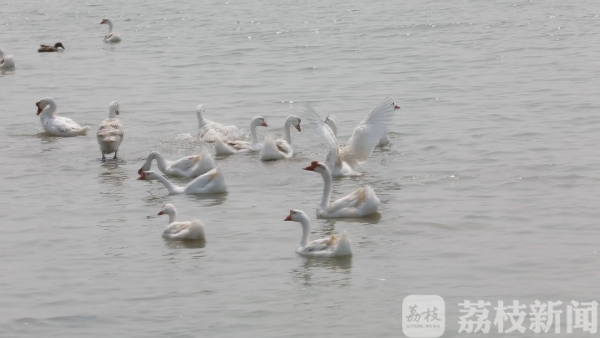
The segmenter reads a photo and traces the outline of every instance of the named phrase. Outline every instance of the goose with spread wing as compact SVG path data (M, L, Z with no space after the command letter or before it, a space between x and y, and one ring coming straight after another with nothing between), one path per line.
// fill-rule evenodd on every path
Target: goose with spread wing
M395 108L395 103L388 97L382 101L358 124L348 142L345 146L341 147L332 129L325 123L314 109L309 105L305 103L303 110L310 127L320 135L325 142L329 150L326 160L326 162L335 177L344 176L361 175L357 170L359 165L367 160L370 156L373 150L380 140L387 127L391 122Z

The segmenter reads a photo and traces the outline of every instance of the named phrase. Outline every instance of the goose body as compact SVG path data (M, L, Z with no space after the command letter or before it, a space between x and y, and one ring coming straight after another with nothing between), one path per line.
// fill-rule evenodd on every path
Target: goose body
M261 151L260 157L262 161L267 161L287 159L292 157L294 153L291 140L290 129L293 125L300 133L301 129L301 119L292 115L286 119L284 126L284 135L283 139L276 139L276 140L269 138L265 139Z
M337 120L333 114L329 114L324 121L324 123L328 125L332 131L332 132L336 138L338 137L337 130L338 132L338 127ZM386 128L377 145L381 147L388 145L390 143L387 132L387 128ZM392 102L392 104L394 108L394 110L397 110L401 108L401 107Z
M226 155L230 155L241 152L255 152L261 150L262 146L258 140L256 132L256 127L261 126L268 127L265 118L258 116L252 119L250 125L250 129L251 141L231 140L222 141L221 139L216 139L215 144L215 152L217 156Z
M172 204L165 204L162 209L157 215L169 215L169 223L163 232L162 237L166 239L177 240L200 240L205 239L205 228L203 223L196 219L190 221L178 222L176 220L176 216L177 212L175 208Z
M12 70L16 68L16 63L15 63L12 55L5 55L3 50L1 48L0 50L0 70Z
M121 38L119 34L117 33L112 32L113 26L113 22L109 19L106 18L102 20L100 24L107 24L109 27L109 31L104 37L104 41L108 43L113 43L120 42Z
M40 45L40 48L38 48L38 52L56 52L60 50L59 48L65 49L61 42L57 42L54 46L48 45Z
M333 176L344 176L361 175L358 171L359 165L367 160L370 156L375 146L379 144L381 138L387 127L391 122L395 108L394 104L389 97L379 103L355 129L347 144L342 147L339 144L334 132L329 125L323 122L316 111L306 103L304 107L304 112L311 126L324 140L329 150L326 160L327 164L330 168Z
M185 194L213 194L226 192L226 188L224 176L220 168L215 168L196 178L183 187L178 186L169 181L169 180L160 174L152 171L142 171L138 180L159 180L168 190L170 195Z
M47 97L35 103L38 108L37 113L40 117L41 124L46 133L51 136L67 137L80 136L85 135L89 129L89 126L82 127L68 117L57 116L57 107L55 101L51 98Z
M322 197L317 210L317 217L322 218L347 218L362 217L378 212L379 200L372 188L368 185L357 190L352 193L333 202L330 202L332 187L332 176L328 167L317 161L313 161L310 166L303 169L320 173L324 181L324 188Z
M327 257L337 257L351 255L352 253L351 244L345 230L340 237L333 235L327 238L311 241L310 240L310 220L304 212L299 210L290 210L290 214L283 221L290 221L299 222L302 227L302 236L295 252L304 256Z
M190 178L194 178L206 173L215 167L214 160L206 148L202 148L201 153L197 155L187 156L175 161L166 161L162 155L158 152L154 151L149 154L143 166L138 170L138 174L142 174L143 171L149 171L151 168L152 161L156 160L157 165L160 171L166 175Z
M118 149L124 137L124 129L122 123L117 117L120 113L120 108L117 100L110 103L108 118L102 121L97 132L97 140L101 150L103 159L105 159L105 154L109 154L114 153L114 159L117 158Z
M203 115L205 111L205 106L201 104L196 107L196 113L198 121L198 135L201 140L205 142L212 143L219 139L233 139L239 137L239 131L237 127L232 125L226 125L205 119Z

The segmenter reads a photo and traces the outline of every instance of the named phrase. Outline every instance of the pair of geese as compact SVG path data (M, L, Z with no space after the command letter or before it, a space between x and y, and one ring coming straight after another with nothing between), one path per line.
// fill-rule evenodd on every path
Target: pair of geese
M57 115L57 104L52 98L46 97L36 102L37 110L37 114L40 118L41 124L46 133L51 136L66 137L82 136L88 134L89 126L81 126L69 118ZM113 101L109 106L109 117L102 121L97 132L97 138L102 154L102 158L105 159L105 155L114 153L114 158L117 158L118 149L124 137L124 130L123 125L117 117L120 113L119 102Z
M310 122L315 126L317 131L326 141L330 150L328 158L339 177L355 172L353 166L369 156L375 146L389 143L386 128L390 121L393 111L400 108L393 103L390 99L386 97L357 127L347 146L342 148L337 145L336 135L337 127L335 118L330 115L323 122L311 106L306 105L304 110ZM370 186L366 186L330 204L330 198L332 187L332 173L327 166L317 161L313 161L305 170L320 173L324 180L324 189L321 201L317 210L317 216L325 218L362 217L378 211L379 200ZM283 221L294 221L300 223L302 227L302 237L295 252L307 256L332 257L352 255L351 243L345 230L341 236L334 236L309 242L310 232L310 220L306 213L300 210L290 210L290 214ZM176 222L176 212L173 205L167 203L158 215L169 214L169 223L162 236L168 239L205 239L204 225L200 221ZM199 123L201 128L200 136L206 138L213 132L204 128L216 123L210 121L205 121L202 117L203 107L199 106L197 110ZM237 132L237 129L229 129L225 126L217 124L216 129L226 133ZM149 165L156 156L151 154L148 158L145 167ZM139 172L141 176L145 175L143 166ZM160 168L161 162L157 160ZM219 141L218 136L215 141Z
M327 238L310 241L310 220L306 213L300 210L290 210L290 214L283 221L292 221L300 223L302 227L302 237L298 244L296 251L298 254L306 256L329 257L337 257L351 255L352 251L351 244L346 231L339 236L333 235ZM169 218L167 227L163 231L162 237L169 240L206 240L205 226L200 220L196 219L189 221L177 222L177 209L171 204L165 204L157 215L168 215Z

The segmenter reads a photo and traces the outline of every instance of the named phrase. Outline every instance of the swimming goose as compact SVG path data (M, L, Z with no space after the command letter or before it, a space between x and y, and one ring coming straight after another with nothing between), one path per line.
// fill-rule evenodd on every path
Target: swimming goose
M120 113L119 103L116 100L110 103L108 118L102 121L97 132L97 138L102 154L102 159L105 159L105 154L115 153L113 159L117 158L118 149L124 137L124 129L122 123L117 117Z
M225 178L220 168L214 168L203 175L199 176L183 187L177 186L160 174L152 171L142 171L138 180L158 180L166 187L171 195L186 194L213 194L226 192Z
M47 134L51 136L56 136L69 137L85 135L89 129L89 126L82 127L69 118L61 116L56 116L57 106L52 98L47 97L35 103L38 108L37 111L37 115L39 115L42 126Z
M112 32L113 26L113 24L111 20L107 18L106 18L102 20L100 24L106 24L109 26L109 30L108 34L105 35L104 40L105 42L109 43L113 43L120 42L121 40L120 35Z
M266 138L262 147L260 156L262 161L280 160L292 157L294 153L291 140L290 129L293 125L300 133L301 129L301 119L292 115L286 119L284 126L284 138L275 140L270 138Z
M215 151L216 155L229 155L234 154L240 152L253 152L261 150L262 146L258 140L256 132L256 127L261 126L266 127L268 126L264 117L257 116L251 120L250 127L251 141L242 141L232 140L222 141L217 138L215 142Z
M219 123L206 119L203 115L205 111L205 107L203 104L199 104L196 108L196 112L198 123L198 135L201 140L205 142L211 143L215 142L217 138L226 139L231 139L239 137L239 131L237 127L233 125L226 125Z
M197 219L193 219L192 221L177 222L176 217L177 211L172 204L165 204L157 215L168 215L169 217L168 225L161 236L166 239L179 240L190 240L205 239L205 229L203 223Z
M5 55L3 50L1 48L0 50L0 70L11 70L16 68L16 65L13 59L13 55Z
M309 242L310 232L310 219L302 210L290 210L290 214L283 221L290 221L299 222L302 227L302 236L295 253L305 256L328 257L335 257L351 255L352 253L351 244L345 230L340 237L333 235L329 237Z

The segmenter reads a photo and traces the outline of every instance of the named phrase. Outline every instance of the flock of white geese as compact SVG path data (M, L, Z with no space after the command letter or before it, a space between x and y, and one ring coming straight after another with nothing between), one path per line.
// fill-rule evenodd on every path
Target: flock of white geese
M379 200L372 188L367 185L335 201L331 201L333 177L362 175L358 167L367 160L375 147L388 145L387 129L392 121L394 111L400 108L388 97L383 100L358 124L348 142L342 146L337 139L337 119L331 114L324 119L309 105L305 103L302 108L305 126L320 136L328 148L328 154L323 162L313 161L303 169L320 174L324 183L323 193L316 211L318 218L354 218L366 216L378 212ZM258 153L262 161L286 160L294 156L291 135L292 126L300 133L302 118L292 115L286 118L282 139L267 138L261 143L257 135L256 128L269 126L263 116L252 117L249 126L250 141L243 140L245 135L235 125L226 125L206 119L204 105L197 105L196 112L198 123L198 138L207 143L214 143L215 156L226 156L242 153ZM200 153L173 161L166 160L159 152L152 151L138 171L139 180L156 180L162 183L170 194L216 194L226 192L225 176L206 147ZM345 230L341 235L310 241L310 219L302 210L292 210L284 220L298 222L302 227L302 237L295 252L308 256L333 257L352 255L351 245ZM61 137L85 136L91 127L79 125L71 119L57 114L57 104L52 98L46 97L35 103L42 127L47 135ZM118 101L112 101L109 106L108 117L101 122L96 134L103 160L110 153L116 159L119 148L125 136L124 127L119 118L121 113ZM177 221L177 212L173 204L165 204L158 215L169 215L168 225L163 233L163 238L175 240L205 240L205 228L202 222L195 219L191 221ZM113 23L105 18L100 24L109 24L109 31L104 40L109 43L121 41L120 36L112 31ZM192 179L186 186L177 186L164 176L178 176ZM0 49L0 66L11 63L15 67L13 56L5 56ZM154 160L159 172L151 170Z

